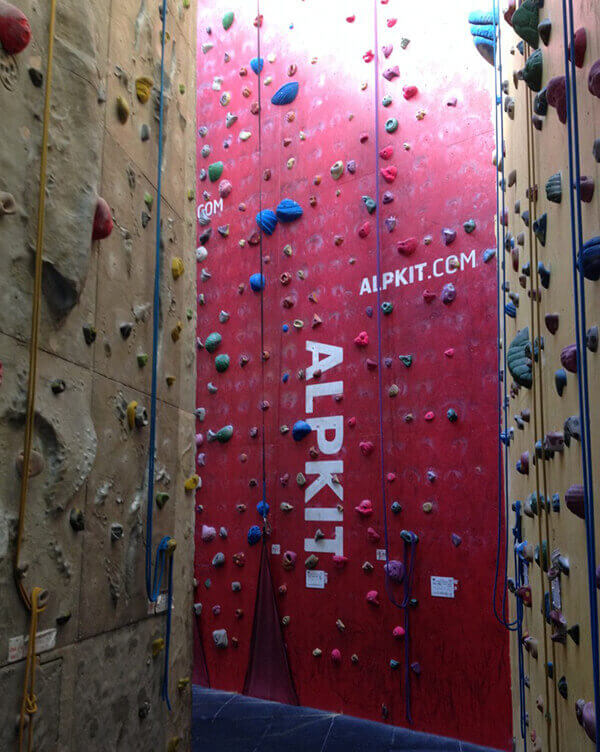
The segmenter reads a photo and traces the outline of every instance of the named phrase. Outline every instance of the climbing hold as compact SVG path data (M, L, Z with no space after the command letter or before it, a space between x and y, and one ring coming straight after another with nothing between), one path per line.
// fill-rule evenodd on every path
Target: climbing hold
M184 484L185 491L192 491L196 489L201 486L201 479L196 473L187 478Z
M538 29L539 15L539 7L538 0L524 0L520 7L516 9L512 16L512 25L516 33L526 42L534 48L537 48L539 43L539 33Z
M595 709L594 702L592 701L586 703L584 699L578 699L575 705L575 709L577 720L583 728L588 738L594 742L596 742L597 736L597 725L595 714Z
M409 256L413 254L416 250L418 246L418 242L416 238L411 237L404 240L398 242L397 247L398 252L405 256Z
M139 353L136 357L137 363L140 368L145 366L147 364L148 360L149 357L147 353Z
M592 281L598 281L600 278L600 236L596 236L585 242L579 254L578 261L578 268L582 271L585 278Z
M396 78L400 76L399 66L396 65L388 68L383 71L382 75L387 81L391 81Z
M89 346L95 342L97 334L95 327L90 324L85 324L82 328L84 339L87 345Z
M600 97L600 58L591 66L588 77L588 88L591 94L597 97Z
M312 429L309 423L303 420L298 420L294 425L292 430L292 434L294 441L299 442L309 434L311 433Z
M226 629L217 629L212 632L213 641L216 648L219 649L226 649L228 646L228 637Z
M577 373L577 344L572 344L562 349L560 357L562 366L568 371L573 373Z
M225 13L222 20L222 24L224 29L227 30L231 27L234 21L234 11L230 11Z
M567 122L566 76L556 76L549 80L546 88L548 104L556 109L560 122L564 124Z
M565 502L568 509L579 518L585 519L585 502L584 489L583 485L575 484L570 486L565 495Z
M545 190L546 188L546 195L548 200L554 203L560 204L562 199L562 178L560 172L551 176L546 183Z
M216 568L218 568L224 566L225 562L225 557L224 553L220 552L219 552L213 557L212 562L212 566Z
M113 227L113 221L111 211L107 203L102 197L98 197L96 205L93 223L92 236L93 241L105 239L111 234ZM10 214L14 213L14 207L12 211L6 211L6 209L0 208L0 216L3 214ZM4 201L2 201L2 207L4 207Z
M452 533L451 537L451 541L452 543L455 547L459 547L460 546L462 542L462 538L457 534L456 533Z
M276 211L277 218L282 222L288 223L300 218L303 213L301 206L295 201L291 199L283 199L278 205Z
M378 599L379 594L377 590L367 591L366 598L367 602L371 605L378 607L381 605Z
M257 213L256 218L256 222L260 229L268 235L272 235L278 222L277 215L271 209L266 209Z
M251 288L254 292L259 292L263 290L265 286L265 277L259 273L255 273L250 276L249 281Z
M402 583L404 579L405 573L405 566L403 562L399 560L388 560L384 566L384 571L387 577L391 580L397 583Z
M447 305L452 303L456 297L456 288L452 283L448 283L443 286L440 298L443 303Z
M271 99L271 103L274 105L287 105L294 101L298 93L299 87L298 82L295 81L286 83L275 93Z
M356 512L363 517L369 517L373 512L372 502L369 500L362 500L359 505L354 508Z
M517 384L530 389L532 385L532 362L528 328L526 327L515 336L508 349L507 354L507 363L510 373Z
M395 165L391 165L380 170L382 176L387 183L393 183L397 176L397 169Z
M561 368L555 372L555 385L558 395L562 396L565 387L567 383L567 375L565 370Z
M2 1L0 4L0 43L7 55L15 55L23 51L28 45L31 39L31 28L28 19L20 9L11 4Z
M392 117L387 120L385 124L385 129L387 133L393 133L397 130L398 126L398 121L396 118Z
M253 71L256 75L259 75L263 68L264 62L263 58L254 57L250 61L250 66Z
M126 123L129 117L129 106L123 96L119 95L116 100L116 113L119 120L122 124Z
M443 243L447 246L452 244L456 238L457 233L454 229L444 228L442 231Z
M183 275L184 271L184 263L182 258L178 257L174 257L171 264L171 268L173 279L176 280Z
M453 408L449 408L447 412L447 416L448 420L452 423L454 423L458 421L458 416L456 412Z
M476 223L474 219L470 219L463 223L463 228L466 233L471 234L476 228Z
M543 70L543 58L541 49L538 49L529 56L521 73L524 81L531 90L538 93L541 89L541 86ZM548 87L548 100L551 105L550 98L550 81Z
M594 325L587 330L586 335L586 345L588 349L592 352L597 352L599 343L599 331L598 326Z
M376 203L372 197L366 195L362 195L362 200L369 214L373 214L376 210Z
M139 101L144 104L148 101L154 82L151 78L146 76L142 76L137 78L135 82L136 95Z
M207 433L207 441L210 442L216 441L220 443L226 443L230 440L233 435L233 425L226 425L217 431L216 433L209 429Z
M545 246L546 241L547 223L547 214L543 213L538 219L534 221L533 226L533 230L537 238L540 242L542 246Z
M247 535L248 544L252 546L258 543L262 538L262 532L260 526L254 525L249 528Z
M586 203L591 203L594 195L595 185L594 179L586 176L581 176L579 181L580 193L581 200Z
M358 236L362 238L366 238L370 233L371 226L370 222L366 221L359 228L358 232Z
M226 354L221 354L215 357L215 367L217 371L221 373L226 371L229 367L230 363L230 357Z
M224 166L222 161L218 161L211 164L208 168L208 176L211 182L215 182L221 178L223 172Z
M429 501L422 503L422 509L424 513L428 514L432 512L433 510L433 503Z
M51 382L50 387L53 394L59 394L65 391L66 387L66 382L62 379L56 379Z
M79 508L73 507L70 512L69 521L72 528L75 532L81 532L85 527L85 523L84 512Z
M318 557L314 554L310 554L305 560L305 568L311 570L316 568L319 562L319 561Z
M286 571L290 571L294 569L296 564L297 558L297 554L290 550L284 552L282 559L282 566Z
M402 511L402 507L400 503L398 501L394 501L391 505L391 510L393 514L397 514L401 512Z
M389 315L392 313L393 309L393 303L388 301L384 301L381 305L381 309L383 314L385 315Z
M344 171L344 165L342 161L338 160L331 166L330 171L331 175L334 180L338 180L342 175Z

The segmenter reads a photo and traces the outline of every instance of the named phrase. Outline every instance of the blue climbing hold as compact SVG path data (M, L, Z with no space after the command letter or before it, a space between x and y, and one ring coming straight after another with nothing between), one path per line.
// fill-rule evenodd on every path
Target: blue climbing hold
M294 101L298 93L299 87L298 82L288 82L279 88L279 90L272 96L271 103L275 105L287 105Z
M394 659L390 659L390 668L393 670L397 670L400 666L400 662Z
M597 282L600 278L600 235L587 241L583 246L578 258L578 267L586 279Z
M277 207L276 212L277 218L284 223L288 223L300 218L303 213L301 206L294 200L287 198L281 201Z
M256 292L260 292L264 289L265 285L265 276L259 273L255 273L250 276L249 281L252 290Z
M506 315L513 319L516 318L517 310L514 304L509 302L505 304L505 311Z
M496 249L494 248L489 248L483 251L483 263L487 263L492 260L496 254Z
M284 373L282 377L282 381L283 383L287 383L289 379L289 375L288 373Z
M263 58L254 57L250 61L250 65L253 71L257 75L259 75L263 68L264 62Z
M298 442L304 438L311 433L312 429L309 423L303 420L298 420L294 425L292 431L293 439Z
M272 235L278 222L277 214L269 209L265 209L257 213L256 218L256 222L260 229L268 235Z
M495 26L498 20L498 15L495 11L475 11L470 13L468 19L471 26L470 30L474 40L475 47L485 60L492 65L494 65L494 60Z
M259 515L264 518L268 515L270 508L268 503L263 500L261 500L257 505L256 509Z
M254 545L260 541L262 537L262 532L260 526L254 525L249 528L248 532L247 537L248 542L251 546Z
M288 324L284 324L282 327L282 331L285 333L287 333L289 330L289 326Z
M402 511L402 507L400 503L398 501L394 501L391 505L391 509L392 513L397 514L401 512Z

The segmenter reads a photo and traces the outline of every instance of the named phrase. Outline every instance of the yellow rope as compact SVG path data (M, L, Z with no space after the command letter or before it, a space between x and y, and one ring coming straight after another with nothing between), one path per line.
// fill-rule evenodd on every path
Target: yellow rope
M33 717L37 710L37 699L35 694L36 640L38 617L46 606L47 592L37 586L33 587L30 597L23 584L20 563L20 557L24 533L32 443L34 427L39 327L42 287L43 253L47 175L48 138L49 132L52 74L56 9L56 0L51 0L48 36L47 66L41 151L34 285L32 311L26 417L19 506L19 513L14 562L14 576L21 599L30 613L29 636L24 687L21 707L19 729L19 752L23 750L25 718L29 718L27 748L28 752L33 749Z

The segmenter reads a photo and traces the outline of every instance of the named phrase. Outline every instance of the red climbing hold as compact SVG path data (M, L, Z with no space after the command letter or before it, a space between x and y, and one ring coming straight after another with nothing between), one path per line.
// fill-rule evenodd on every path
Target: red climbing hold
M435 417L435 413L432 411L428 411L424 416L426 421L430 421L434 420Z
M367 537L369 541L370 542L375 544L375 543L379 542L380 538L380 536L377 532L373 527L369 527L367 530Z
M363 56L363 61L366 63L370 63L374 58L374 54L372 50L368 50Z
M346 17L346 21L349 23L353 23L354 22L356 17L355 15L351 15L351 16Z
M371 227L370 222L366 221L361 226L358 231L358 233L359 237L364 238L365 238L369 235Z
M360 134L359 139L360 143L363 144L367 142L369 138L369 134L366 132L364 132Z
M361 441L359 444L360 452L365 456L371 455L374 450L374 446L373 442L369 441Z
M389 160L393 155L394 151L393 146L387 146L380 150L379 155L382 159L387 160Z
M516 10L516 0L510 0L507 8L504 13L504 18L507 23L512 26L512 17Z
M600 98L600 59L594 63L590 69L588 77L588 88L590 92L595 96Z
M393 165L386 167L381 169L381 174L384 179L387 183L393 183L397 176L397 167Z
M390 28L394 27L396 25L397 21L397 19L395 18L389 18L391 19L387 19L387 27Z
M355 507L355 511L359 514L364 517L368 517L373 513L372 502L367 499L361 501L359 505Z
M341 555L336 554L332 558L332 560L335 566L339 568L344 568L345 566L348 561L348 557Z
M378 599L378 591L374 590L367 592L366 598L367 602L372 605L378 607L379 607L380 603Z
M356 423L356 417L353 416L348 419L348 426L352 428L355 427Z
M413 85L414 86L404 86L403 89L403 95L406 100L409 100L416 96L418 92L418 88L417 87Z
M416 238L411 237L404 240L398 242L397 247L398 252L405 256L409 256L413 254L416 250L418 246L418 242Z
M369 343L369 338L367 332L361 331L354 340L355 344L360 347L366 347Z
M576 67L581 68L583 67L584 60L587 47L587 36L585 28L579 28L574 34L574 59ZM569 57L571 60L571 49L569 44Z
M423 293L423 297L426 303L430 303L436 298L436 294L433 292L429 290L425 290Z
M93 223L92 240L100 240L106 238L111 234L113 227L113 221L110 209L107 203L102 197L98 197Z
M396 474L392 472L388 473L387 472L386 478L387 482L391 483L395 481L396 477Z
M20 9L10 4L0 0L0 42L6 53L10 55L14 55L19 53L25 49L31 40L31 28L27 18Z

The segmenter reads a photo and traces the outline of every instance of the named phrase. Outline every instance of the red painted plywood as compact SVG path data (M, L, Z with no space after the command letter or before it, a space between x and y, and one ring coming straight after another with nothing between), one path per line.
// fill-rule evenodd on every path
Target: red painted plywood
M367 359L377 360L377 294L368 290L376 273L376 215L368 215L360 197L390 190L395 201L379 208L382 268L388 283L380 298L393 303L393 313L382 318L383 439L386 492L390 558L402 558L401 529L418 533L413 593L419 604L411 612L411 661L421 664L421 676L411 675L413 727L507 749L510 737L507 640L490 611L495 552L497 483L495 262L483 264L482 250L494 244L495 185L492 164L491 71L472 48L464 8L436 7L437 21L398 2L377 6L379 43L395 46L388 60L379 59L379 100L388 92L394 100L388 109L379 105L379 146L395 148L389 162L377 156L375 130L375 62L363 63L362 54L376 48L372 4L263 1L261 116L250 114L250 104L258 99L259 80L248 65L259 49L254 7L235 8L234 25L226 32L220 21L229 6L219 2L198 6L198 126L208 126L207 136L198 138L198 171L220 158L234 190L212 218L207 260L198 265L198 291L205 296L198 315L198 337L219 331L232 366L223 374L216 373L213 355L199 350L197 404L205 408L202 483L198 498L196 567L203 639L212 686L241 692L248 661L260 548L247 545L247 528L261 522L254 507L262 498L263 455L272 534L267 544L298 553L297 566L287 573L278 554L270 558L275 587L286 584L288 593L278 599L280 615L291 617L285 633L289 661L301 704L381 720L385 704L390 722L405 726L404 644L391 635L404 616L387 599L378 551L384 545L380 463L379 372L367 366ZM258 207L274 209L285 196L296 200L305 212L301 219L261 238L265 285L262 340L270 358L261 363L261 296L251 291L247 279L259 268L261 247L238 244L255 232ZM343 443L338 453L310 458L309 448L317 446L316 432L297 444L279 429L299 419L343 416ZM319 553L318 569L328 573L325 589L308 589L305 583L305 539L312 539L318 526L330 540L342 526L345 569L333 567L332 554ZM342 503L327 486L306 503L306 490L317 476L307 472L306 462L341 461ZM341 348L344 361L317 379L298 378L311 364L308 340ZM306 413L306 386L343 381L343 398L316 397L312 415ZM300 82L298 98L289 106L275 107L269 98L290 79ZM431 597L430 576L454 577L457 581L454 599ZM305 509L334 508L342 504L341 522L306 521ZM229 444L206 443L206 432L231 423L235 433ZM334 182L328 170L337 159L356 161L357 171ZM197 181L198 204L218 198L217 182ZM227 527L227 538L201 542L202 524ZM213 647L212 630L226 627L231 645L224 651ZM397 242L416 237L418 248L410 258L397 253ZM440 301L441 288L450 281L456 286L456 299L448 306ZM372 500L374 515L364 520L353 510L364 499ZM378 177L380 168L394 165L399 173L391 185ZM400 77L388 83L380 74L389 65L399 65ZM453 245L444 246L441 231L447 227L458 231ZM394 134L385 134L384 121L394 115L401 124ZM210 561L219 550L226 554L225 567L214 569ZM401 94L406 85L417 85L419 94L408 102ZM359 349L353 340L362 331L368 332L369 346ZM364 600L371 589L379 591L378 609ZM478 226L469 236L461 225L472 217ZM360 441L375 444L370 457L360 452ZM243 550L245 567L235 567L232 556ZM382 536L379 544L368 541L368 526ZM232 128L225 127L227 111L239 116ZM389 512L394 499L403 505L399 516ZM396 227L390 234L383 222L395 215ZM360 239L358 229L369 220L369 236ZM409 369L398 358L399 354L414 355ZM341 651L341 664L331 662L332 649ZM459 414L454 424L445 417L451 407ZM284 271L293 277L286 287L278 280ZM215 75L223 78L220 91L211 88ZM425 289L437 294L430 304L423 299ZM299 67L293 79L286 73L291 62ZM295 507L287 515L279 509L283 501ZM295 480L300 471L308 478L303 488ZM218 103L224 92L232 93L228 105ZM458 548L451 543L452 532L463 538ZM242 592L232 592L231 581L241 581ZM243 129L252 132L246 143L238 138ZM365 560L375 565L371 574L362 570ZM321 317L322 325L311 327L313 313ZM199 150L207 143L212 151L206 159ZM397 671L390 670L390 658L402 663ZM228 322L219 323L220 310L230 314ZM294 318L305 322L302 330L292 327ZM293 308L282 307L285 297L293 298ZM431 514L423 511L425 501L434 504ZM229 224L227 239L216 230ZM202 282L202 267L212 274ZM219 388L209 395L208 381ZM387 396L395 383L398 396ZM355 11L353 25L344 19ZM215 45L203 54L201 44Z

